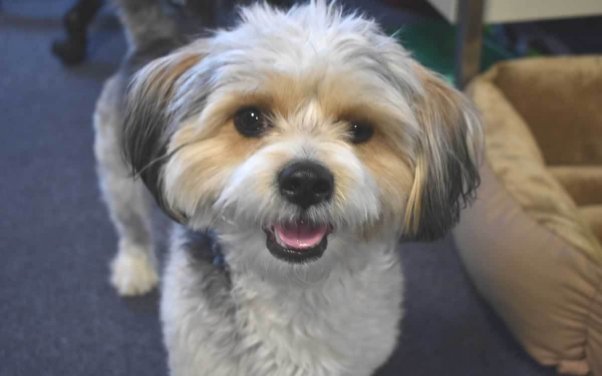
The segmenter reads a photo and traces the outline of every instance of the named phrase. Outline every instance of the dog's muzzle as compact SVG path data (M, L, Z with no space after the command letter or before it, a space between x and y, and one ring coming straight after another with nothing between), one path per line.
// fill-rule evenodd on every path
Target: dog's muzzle
M332 225L325 223L317 223L302 219L275 224L265 229L267 237L266 245L271 254L284 261L295 263L304 263L315 260L321 257L327 246L327 237L332 230ZM305 211L312 206L324 203L331 199L334 188L334 178L331 172L323 166L313 161L304 160L293 162L284 167L278 175L277 180L279 191L283 198Z

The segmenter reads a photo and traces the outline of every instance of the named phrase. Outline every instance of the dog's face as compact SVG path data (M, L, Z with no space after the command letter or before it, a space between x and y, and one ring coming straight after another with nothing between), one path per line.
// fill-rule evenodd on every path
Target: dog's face
M346 16L319 1L284 13L260 5L242 11L242 21L236 28L196 42L143 68L137 75L130 90L124 145L128 159L162 206L172 216L194 228L216 227L238 255L246 264L313 265L347 258L364 244L385 239L431 239L440 236L457 220L459 208L477 184L476 154L480 137L479 121L464 98L410 58L407 52L392 39L382 34L373 22L357 16Z

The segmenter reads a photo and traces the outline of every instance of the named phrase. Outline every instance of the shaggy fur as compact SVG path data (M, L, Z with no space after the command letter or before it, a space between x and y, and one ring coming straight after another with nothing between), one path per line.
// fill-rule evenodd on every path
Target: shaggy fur
M374 22L356 14L343 14L339 8L317 0L284 12L261 4L243 9L238 26L196 41L150 63L136 73L123 108L125 73L108 82L97 109L97 150L101 179L121 239L111 278L121 295L147 292L157 280L142 183L127 178L127 170L115 151L120 142L136 175L140 176L161 207L182 225L175 229L162 292L162 321L172 375L368 375L385 362L395 346L401 314L402 280L397 244L399 239L432 239L442 235L457 219L460 206L470 197L478 181L476 163L480 139L479 121L464 97L417 64L397 42L383 34ZM320 224L330 228L323 256L300 264L275 258L265 245L270 229L291 222ZM305 208L290 202L279 189L278 176L288 166L299 161L311 161L331 173L334 183L330 199ZM234 124L237 112L251 106L264 112L268 124L259 137L244 136ZM199 257L206 243L198 232L212 228L225 258L226 268L216 267L209 258ZM358 123L370 125L373 136L361 144L352 141L351 130ZM135 47L130 57L142 50Z

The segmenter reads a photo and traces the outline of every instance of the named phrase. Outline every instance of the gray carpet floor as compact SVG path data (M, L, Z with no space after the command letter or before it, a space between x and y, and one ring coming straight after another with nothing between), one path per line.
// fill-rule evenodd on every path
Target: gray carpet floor
M59 376L166 375L165 352L162 346L157 308L158 292L141 298L120 299L107 283L108 264L114 252L116 239L97 188L92 148L93 138L91 115L103 82L116 68L126 47L116 20L105 11L94 24L88 62L76 68L65 68L48 52L52 39L61 35L60 19L70 0L4 0L0 13L0 253L0 376L54 375ZM407 291L401 341L393 357L378 375L552 375L551 370L538 366L524 353L499 320L477 295L461 268L450 237L432 244L402 244ZM373 11L392 17L392 11L374 6ZM165 219L157 227L164 233Z

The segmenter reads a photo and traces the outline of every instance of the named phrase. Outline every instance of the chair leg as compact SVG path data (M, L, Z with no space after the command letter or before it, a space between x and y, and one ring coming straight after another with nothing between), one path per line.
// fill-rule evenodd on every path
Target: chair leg
M458 4L457 15L456 57L455 66L455 84L459 89L463 89L480 71L480 65L482 44L484 0L460 0Z
M64 15L63 22L67 35L65 39L55 41L52 45L52 53L56 56L66 65L73 65L78 64L84 61L86 55L87 39L87 28L92 21L103 4L104 0L78 0L70 10Z

